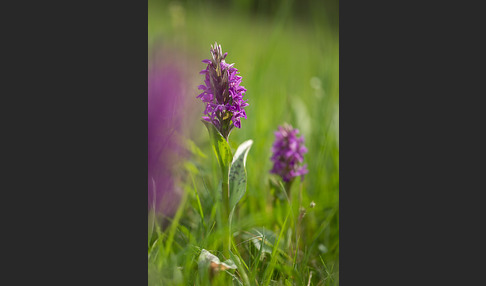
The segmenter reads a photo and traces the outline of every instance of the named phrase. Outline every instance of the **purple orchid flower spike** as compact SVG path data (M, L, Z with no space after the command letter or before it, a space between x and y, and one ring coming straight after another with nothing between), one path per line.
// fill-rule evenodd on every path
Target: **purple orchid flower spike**
M306 164L302 165L303 159L304 161L303 155L307 153L307 149L304 145L304 137L297 137L299 130L294 128L288 124L284 124L283 126L279 126L278 130L275 134L276 139L272 148L273 155L271 159L274 163L272 170L269 172L279 175L287 185L291 184L295 177L300 176L303 181L304 174L308 173L307 166Z
M225 139L227 139L233 127L241 128L241 117L247 118L244 108L249 105L246 100L243 100L244 93L248 90L239 84L241 84L242 77L236 74L240 74L233 64L228 64L224 61L228 53L222 53L221 45L215 43L210 50L212 58L201 61L207 64L207 68L199 73L205 75L204 85L199 85L198 89L203 91L197 97L207 104L204 113L203 120L212 123Z

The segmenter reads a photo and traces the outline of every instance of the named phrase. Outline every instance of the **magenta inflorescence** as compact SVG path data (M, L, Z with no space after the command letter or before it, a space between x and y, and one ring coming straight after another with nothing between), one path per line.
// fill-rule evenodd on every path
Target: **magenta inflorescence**
M227 138L230 132L233 127L241 128L241 117L247 118L244 108L249 105L243 98L246 88L240 85L242 78L233 64L228 64L224 61L228 53L222 54L221 46L216 43L210 49L212 58L201 61L207 64L207 68L199 72L205 75L204 85L199 85L198 89L203 91L198 96L206 105L203 119L214 124L224 137Z
M272 170L269 172L280 175L284 182L291 182L295 177L300 176L302 180L304 175L308 172L306 164L302 165L304 159L303 156L307 151L307 149L304 145L304 137L296 137L300 130L294 129L291 125L285 124L283 126L279 126L278 131L274 133L276 138L272 148L273 155L271 159L274 163Z

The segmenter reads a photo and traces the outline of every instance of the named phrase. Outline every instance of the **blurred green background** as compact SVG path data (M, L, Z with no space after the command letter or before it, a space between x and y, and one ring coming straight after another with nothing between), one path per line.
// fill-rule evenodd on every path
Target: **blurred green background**
M264 227L277 233L282 223L281 215L274 207L276 178L268 174L273 165L270 160L274 134L278 126L286 122L299 129L309 150L305 157L309 172L302 183L298 180L294 183L292 191L295 201L299 201L298 196L302 191L302 204L306 209L299 240L299 251L309 256L299 270L301 278L290 275L277 281L293 281L294 285L306 284L310 271L314 272L310 285L339 285L339 6L338 1L257 1L252 0L230 1L162 1L148 0L148 23L149 67L157 50L164 50L162 57L179 62L187 77L187 103L192 107L187 109L188 119L185 136L189 140L194 155L184 165L187 170L195 170L192 174L182 173L180 182L190 194L184 212L178 220L188 233L201 232L202 239L194 238L191 243L207 249L219 247L217 241L212 244L196 225L197 208L193 188L199 190L207 224L211 225L211 218L215 218L212 195L219 180L215 158L210 146L207 131L199 119L204 109L203 103L195 97L199 94L197 86L203 83L203 76L198 72L206 67L200 60L209 58L210 45L217 41L228 54L226 61L235 64L243 78L242 83L248 90L244 97L250 105L246 109L248 119L242 119L242 128L233 130L229 139L231 147L235 148L242 142L251 138L254 142L247 159L248 190L239 205L237 229L249 229L253 227ZM176 253L186 253L180 235L178 248L163 254L167 256L149 259L149 282L155 284L165 277L173 277L177 274L163 274L164 265L188 263L187 254L184 259ZM309 207L312 200L316 204L314 209ZM296 207L295 216L300 213ZM164 229L158 234L163 235Z

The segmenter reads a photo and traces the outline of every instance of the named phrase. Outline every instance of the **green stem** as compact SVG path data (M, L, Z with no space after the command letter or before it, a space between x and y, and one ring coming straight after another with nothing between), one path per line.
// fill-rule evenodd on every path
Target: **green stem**
M223 235L223 254L225 258L229 258L229 252L231 244L231 236L229 222L229 216L230 212L229 207L229 190L228 173L226 173L226 177L223 173L222 194L222 201L223 205L222 218L222 225L224 234Z
M226 258L229 258L231 242L231 236L229 224L229 216L230 212L229 207L229 174L232 157L231 149L228 143L228 134L223 134L211 123L202 120L205 126L207 127L212 145L221 170L222 186L222 205L220 210L221 218L221 224L219 229L223 231L223 253ZM220 113L217 118L221 118Z
M221 166L222 172L222 202L223 206L222 211L223 243L223 254L226 259L231 257L229 252L231 245L231 234L229 216L230 216L229 201L229 174L231 163L226 166ZM228 140L225 136L225 139L228 143Z
M293 216L293 212L292 205L291 201L292 201L291 187L294 180L293 179L290 181L285 183L284 185L288 200L288 204L286 204L287 208L285 209L291 214L289 215ZM290 224L290 229L294 227L294 219L291 219ZM292 248L289 248L290 254L289 252L290 257L293 257L293 253L291 249ZM288 207L288 211L287 209Z
M292 180L288 182L285 182L284 186L285 188L286 193L289 200L290 202L291 200L291 186L293 182L293 180Z

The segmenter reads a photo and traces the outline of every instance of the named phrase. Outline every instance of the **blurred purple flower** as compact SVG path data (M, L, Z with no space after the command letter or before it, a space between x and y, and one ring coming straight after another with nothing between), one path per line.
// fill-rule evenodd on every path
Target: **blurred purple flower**
M214 124L224 137L227 138L233 126L241 129L241 117L247 118L244 108L249 105L243 98L246 88L240 86L242 77L237 75L239 73L237 69L232 66L235 64L228 64L224 61L228 53L222 54L221 46L216 43L210 49L212 60L206 59L201 62L208 64L206 68L199 73L205 75L204 85L199 85L198 89L204 91L196 97L200 98L206 105L203 119Z
M155 211L159 214L172 215L177 208L180 196L176 184L177 174L174 163L179 162L184 155L184 151L180 142L177 138L183 128L183 123L184 109L186 104L184 93L184 76L179 66L175 63L166 61L164 56L164 52L160 51L153 56L152 63L149 67L148 74L148 203L149 209L155 207ZM164 60L160 60L156 55L161 55Z
M307 148L304 145L304 140L303 136L299 138L297 135L300 131L297 129L293 129L292 125L284 124L283 126L279 126L278 130L275 134L276 139L272 148L273 155L271 159L274 163L272 170L269 172L280 175L284 182L291 182L295 177L300 176L303 181L304 174L308 173L307 166L306 164L302 165L303 159L303 155L307 152Z

